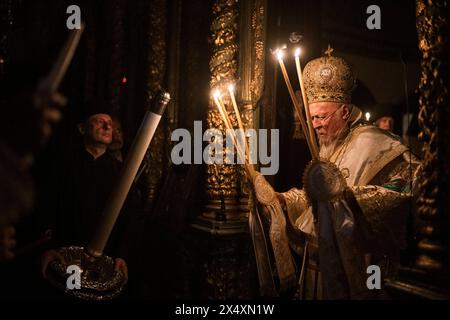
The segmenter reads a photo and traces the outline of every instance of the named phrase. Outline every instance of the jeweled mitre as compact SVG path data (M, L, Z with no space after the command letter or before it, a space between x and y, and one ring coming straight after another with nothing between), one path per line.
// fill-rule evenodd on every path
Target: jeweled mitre
M331 56L324 56L311 61L305 66L303 75L305 88L307 97L309 103L322 102L327 102L350 103L352 90L354 89L355 79L350 65L342 58Z

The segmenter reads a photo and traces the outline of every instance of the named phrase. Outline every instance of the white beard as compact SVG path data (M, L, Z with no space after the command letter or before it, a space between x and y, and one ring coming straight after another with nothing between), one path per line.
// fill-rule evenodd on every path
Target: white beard
M326 139L328 140L323 139L323 140L319 139L320 149L320 157L329 160L330 158L334 153L338 146L340 146L343 141L347 135L349 131L348 127L344 126L336 135L333 139Z
M336 145L336 140L333 141L328 143L320 143L320 157L328 160L334 152Z

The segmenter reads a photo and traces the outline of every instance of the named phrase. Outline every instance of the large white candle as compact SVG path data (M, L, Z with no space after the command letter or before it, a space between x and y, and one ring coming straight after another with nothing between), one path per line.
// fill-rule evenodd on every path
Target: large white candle
M238 141L237 137L236 137L230 120L227 114L225 106L221 102L219 90L215 90L213 94L213 98L216 105L226 127L230 133L234 144L238 153L239 157L243 160L245 164L244 166L249 177L253 178L255 171L252 165L249 164L246 160L244 151Z
M88 246L88 253L96 257L101 256L120 212L141 163L149 146L164 111L170 99L169 93L161 93L153 105L152 110L148 110L131 147L116 185L114 187L109 197L99 223L97 230Z

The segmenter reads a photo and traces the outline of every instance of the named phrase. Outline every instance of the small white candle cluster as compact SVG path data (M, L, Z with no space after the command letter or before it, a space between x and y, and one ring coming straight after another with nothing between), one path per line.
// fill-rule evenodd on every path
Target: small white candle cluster
M314 132L310 115L308 102L306 96L303 80L300 62L301 48L299 47L294 50L294 55L296 66L297 74L299 82L302 95L303 106L305 115L304 117L302 110L296 97L292 86L283 60L284 54L284 49L280 48L276 49L274 52L279 63L286 85L295 109L299 118L301 122L302 129L304 133L311 155L313 159L318 159L319 153L315 138ZM306 122L304 121L306 116Z

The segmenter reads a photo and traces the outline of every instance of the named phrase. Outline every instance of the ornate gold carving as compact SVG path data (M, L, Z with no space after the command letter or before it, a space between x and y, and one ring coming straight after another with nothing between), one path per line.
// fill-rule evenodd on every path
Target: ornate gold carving
M449 191L449 167L450 149L445 138L450 135L449 88L449 62L448 57L450 50L448 37L450 28L447 1L430 1L418 0L416 4L417 26L419 38L419 47L422 53L421 67L422 71L419 87L420 95L420 110L418 118L419 124L422 129L418 137L424 142L423 150L423 173L419 186L420 190L418 202L418 211L425 224L419 236L418 249L419 254L416 261L416 266L437 274L445 274L449 269L449 243L445 233L438 230L448 230L450 226L449 209L450 204Z
M259 100L262 94L264 83L265 52L265 22L266 18L265 7L265 1L261 0L256 0L252 16L252 58L253 62L252 71L252 76L250 88L251 91L252 103L256 104Z
M215 88L217 86L225 86L227 81L235 81L237 70L237 63L236 56L238 48L236 41L237 39L237 21L238 13L237 6L238 0L218 0L213 6L213 10L214 18L211 27L212 34L211 37L211 41L214 45L213 53L210 62L211 79L210 84L211 88Z
M237 84L238 94L237 98L241 113L244 128L254 128L253 117L254 108L261 95L263 89L264 61L264 52L265 0L259 0L241 3L237 0L217 0L213 6L213 20L211 26L212 34L210 38L213 46L213 51L209 65L211 74L210 85L211 89L219 88L223 94L224 103L232 120L234 127L238 128L237 123L230 99L226 93L228 84L233 83ZM208 175L206 188L210 199L207 209L218 208L221 202L225 202L228 218L240 216L245 209L248 198L248 192L245 176L240 166L232 165L209 165L207 171ZM222 121L212 101L207 120L209 128L218 128L224 132ZM238 29L239 7L243 17L240 21L240 28ZM238 60L238 49L240 56L240 66ZM236 211L232 215L231 207ZM205 213L210 216L210 209ZM240 75L238 75L238 66L240 70Z
M238 184L238 178L236 174L235 166L225 164L223 165L209 165L207 169L208 174L207 179L207 190L210 195L214 198L219 199L223 196L226 197L237 197L237 192L236 187ZM215 128L221 130L223 135L225 136L225 129L221 118L219 112L215 110L211 110L208 114L207 123L209 128ZM224 148L224 153L229 151L225 146Z
M166 67L166 17L166 0L152 0L151 7L149 14L149 20L148 41L150 45L148 56L148 64L149 62L147 89L150 100L160 88L164 78ZM168 143L166 143L165 129L166 123L162 120L156 131L150 146L147 152L144 160L146 164L146 168L145 173L148 187L147 200L147 207L151 206L155 198L164 173L167 167L166 156Z
M255 1L247 1L241 5L241 9L243 17L241 20L241 29L240 40L241 44L240 57L240 86L241 92L240 96L242 121L245 128L255 128L254 117L255 108L261 96L264 85L264 61L265 56L264 52L265 38L265 0L257 0ZM249 198L249 191L248 182L241 167L241 187L242 201L247 202ZM248 202L248 207L251 208L252 203Z
M213 12L213 21L211 25L212 34L210 39L213 46L213 51L209 65L211 74L210 83L210 89L220 89L222 93L225 106L229 111L231 106L231 101L226 93L228 84L235 81L238 67L237 56L238 49L237 36L238 0L219 0L214 3L212 10ZM239 175L238 167L234 165L225 164L223 165L208 165L207 171L206 190L210 199L203 216L212 218L220 212L226 216L224 218L228 220L237 218L238 205L237 200L238 195ZM208 128L215 128L221 130L225 135L225 129L220 116L212 100L210 103L210 108L207 118L207 124ZM234 115L229 112L233 125L236 125L236 120ZM224 146L224 152L228 151Z

